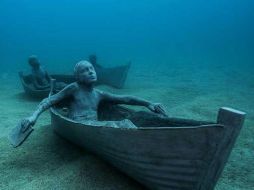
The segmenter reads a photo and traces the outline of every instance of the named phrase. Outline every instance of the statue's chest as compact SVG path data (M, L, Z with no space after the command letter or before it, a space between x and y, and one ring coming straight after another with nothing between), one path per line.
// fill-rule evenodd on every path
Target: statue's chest
M79 91L75 94L75 98L74 96L76 106L78 106L79 108L90 109L88 108L94 109L96 110L98 106L99 102L99 100L98 95L94 92L89 92Z
M45 77L45 71L41 70L37 70L39 71L35 71L34 73L37 79L41 79Z

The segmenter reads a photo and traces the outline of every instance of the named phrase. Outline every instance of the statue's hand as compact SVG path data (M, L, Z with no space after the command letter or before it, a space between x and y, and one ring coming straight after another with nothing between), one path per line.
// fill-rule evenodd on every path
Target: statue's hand
M168 116L163 106L161 105L163 104L157 103L152 103L148 105L148 109L156 113L161 114L166 117L168 117Z
M29 117L24 119L21 121L21 122L23 129L24 132L28 127L32 127L35 123L36 121L36 117L32 116Z

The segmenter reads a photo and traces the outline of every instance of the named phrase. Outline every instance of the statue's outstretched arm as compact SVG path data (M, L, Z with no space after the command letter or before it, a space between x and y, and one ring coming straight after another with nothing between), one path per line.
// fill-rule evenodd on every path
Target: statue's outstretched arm
M102 100L108 101L116 104L120 104L135 105L144 106L148 108L150 110L156 113L163 114L161 115L167 116L167 114L163 106L159 103L155 103L148 101L144 99L133 96L127 95L117 95L110 93L102 92Z

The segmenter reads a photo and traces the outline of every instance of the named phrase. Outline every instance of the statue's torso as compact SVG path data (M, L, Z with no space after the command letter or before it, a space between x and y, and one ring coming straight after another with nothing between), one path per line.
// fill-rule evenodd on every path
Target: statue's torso
M44 86L44 85L48 85L49 81L47 79L47 74L45 70L40 67L40 68L36 70L32 70L32 73L35 78L35 79L39 85Z
M71 118L75 120L97 120L97 112L98 106L100 102L100 95L97 90L93 90L90 92L81 89L77 89L72 96L72 100L70 106L70 108L71 112L69 114L70 118Z

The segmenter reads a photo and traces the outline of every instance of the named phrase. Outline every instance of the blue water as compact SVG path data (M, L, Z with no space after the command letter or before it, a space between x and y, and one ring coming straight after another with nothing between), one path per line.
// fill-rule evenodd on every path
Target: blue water
M72 73L74 65L80 60L85 59L92 53L97 54L99 64L106 66L120 65L132 61L125 88L120 90L104 87L112 92L133 94L154 101L162 102L171 116L184 117L194 119L215 120L218 109L223 106L232 107L247 112L246 121L216 190L235 189L244 190L253 188L253 156L254 142L253 138L254 108L254 0L60 0L0 0L0 126L0 172L0 189L83 189L87 186L91 189L141 189L119 173L112 173L111 167L106 167L99 161L83 152L72 148L70 144L63 145L56 140L56 136L49 132L50 119L49 114L42 115L38 122L36 136L29 141L22 149L12 149L6 138L9 132L20 120L33 112L39 102L31 101L25 97L17 75L17 71L28 70L27 57L34 54L38 56L43 66L51 73Z
M204 65L208 67L218 65L227 67L232 65L236 68L248 67L254 65L254 27L253 23L254 17L254 0L210 0L206 1L198 0L191 1L187 0L142 0L138 1L132 0L74 0L52 1L46 0L42 1L24 0L17 1L13 0L1 0L0 5L0 67L2 72L15 72L27 66L26 62L28 55L37 54L47 69L53 72L61 70L66 71L72 70L74 64L81 59L86 59L90 53L96 53L103 64L108 65L117 65L132 59L134 67L140 68L145 67L152 69L159 65L163 68L171 68L175 65L185 66L196 65Z

